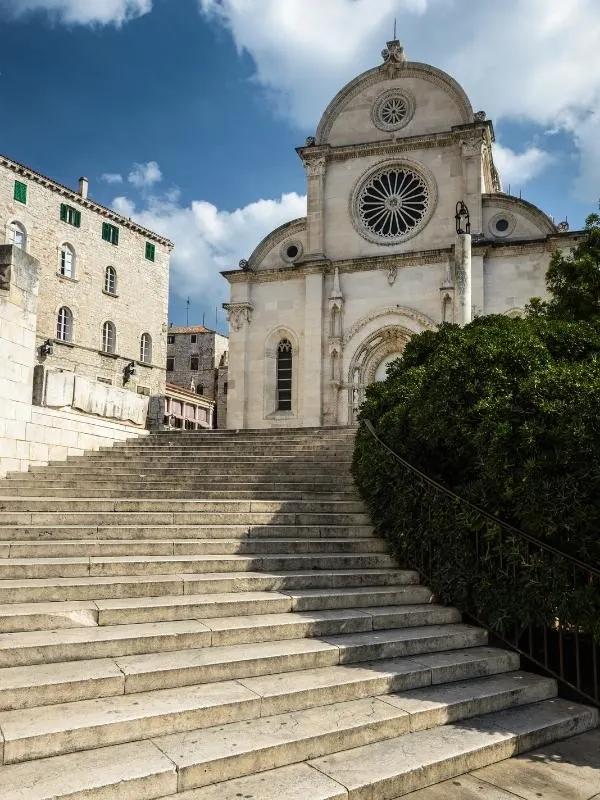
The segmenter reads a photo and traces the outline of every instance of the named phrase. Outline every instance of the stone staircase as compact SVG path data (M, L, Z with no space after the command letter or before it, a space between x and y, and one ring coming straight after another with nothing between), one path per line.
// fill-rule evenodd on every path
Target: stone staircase
M520 671L516 654L488 646L485 631L462 623L458 611L435 604L415 572L398 569L376 537L349 474L353 443L351 428L159 434L0 481L0 792L1 800L151 800L156 797L183 800L387 800L598 725L597 711L557 698L554 681Z

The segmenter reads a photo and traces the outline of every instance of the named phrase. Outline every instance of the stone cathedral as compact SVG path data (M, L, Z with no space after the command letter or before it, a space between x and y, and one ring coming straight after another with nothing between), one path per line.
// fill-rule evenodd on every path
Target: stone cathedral
M352 425L368 384L385 378L387 365L401 354L409 337L446 321L466 324L476 315L495 313L518 315L532 296L545 296L545 273L553 250L572 248L577 238L564 222L557 226L544 212L525 200L503 193L492 155L493 125L482 110L475 112L459 83L438 68L407 60L400 42L394 39L383 49L383 64L358 76L340 91L325 110L316 133L297 151L307 171L308 215L281 226L268 235L238 269L223 273L230 284L230 359L227 427L232 428Z

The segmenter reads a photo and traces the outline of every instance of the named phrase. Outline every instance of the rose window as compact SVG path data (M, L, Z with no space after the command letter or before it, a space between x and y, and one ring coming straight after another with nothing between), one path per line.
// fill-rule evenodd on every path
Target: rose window
M390 98L383 103L379 112L381 120L388 126L394 126L401 124L408 114L408 104L404 97L400 96Z
M399 130L409 123L414 113L415 107L415 102L413 97L407 92L394 89L385 92L376 99L371 112L373 121L376 127L387 132L394 132Z
M389 168L374 175L364 184L357 197L357 214L363 229L380 240L391 242L400 239L408 234L422 222L430 207L430 194L428 186L423 177L408 168L400 167Z

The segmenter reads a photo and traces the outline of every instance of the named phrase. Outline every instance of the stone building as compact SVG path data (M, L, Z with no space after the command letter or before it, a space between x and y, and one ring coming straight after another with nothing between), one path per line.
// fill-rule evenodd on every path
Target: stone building
M88 407L81 409L98 415L122 419L122 408L131 394L155 398L155 424L162 423L162 403L165 387L166 335L171 242L92 200L88 195L88 180L81 178L76 192L4 156L0 156L0 227L6 244L23 250L39 264L39 293L37 301L35 402L51 406L47 393L49 376L53 376L55 403L63 407L71 404L74 381L79 381L79 396L85 394ZM103 412L98 398L107 396Z
M176 327L172 325L168 328L167 343L167 379L169 383L192 391L215 402L214 427L225 427L228 385L228 351L229 341L227 337L203 326L192 326Z
M340 91L325 110L315 135L297 150L307 172L308 214L271 232L238 269L223 273L230 284L230 359L227 427L232 428L353 424L367 384L385 377L387 365L400 355L409 337L446 321L468 323L474 315L497 313L519 315L531 296L545 296L545 274L553 250L571 248L578 238L531 203L503 192L493 158L494 127L483 111L474 111L464 91L453 78L433 66L407 61L399 41L390 41L383 52L383 64L358 76Z

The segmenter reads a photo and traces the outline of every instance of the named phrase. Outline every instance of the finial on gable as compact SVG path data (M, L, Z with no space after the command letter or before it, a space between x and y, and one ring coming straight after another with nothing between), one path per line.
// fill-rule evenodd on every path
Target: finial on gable
M394 38L393 40L388 42L382 52L382 56L385 64L394 64L399 65L404 64L407 60L403 47L398 39Z

